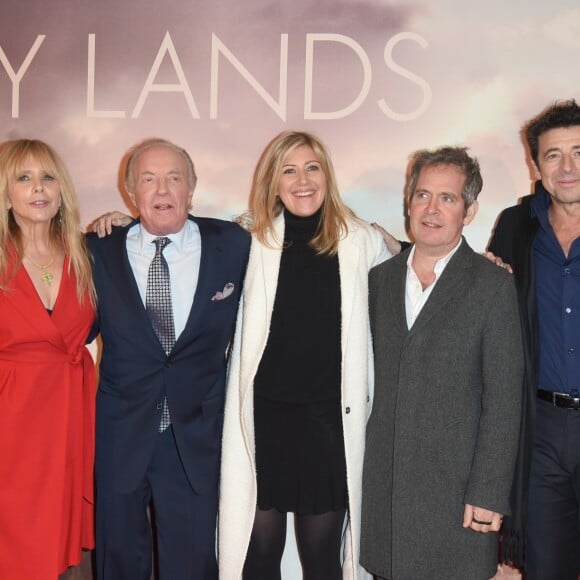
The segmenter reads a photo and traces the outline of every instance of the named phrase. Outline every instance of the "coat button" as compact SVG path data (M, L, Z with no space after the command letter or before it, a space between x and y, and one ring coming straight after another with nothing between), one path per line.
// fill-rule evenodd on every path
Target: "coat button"
M169 360L167 361L166 361L164 365L166 369L167 368L171 368L172 364L173 363Z
M345 411L347 415L348 414L350 413L350 407L346 407Z
M163 408L163 404L161 403L157 403L156 408L158 410L162 410Z

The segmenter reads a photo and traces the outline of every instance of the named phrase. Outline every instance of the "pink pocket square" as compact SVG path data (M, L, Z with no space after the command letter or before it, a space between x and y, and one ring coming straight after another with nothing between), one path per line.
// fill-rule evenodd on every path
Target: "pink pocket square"
M225 299L229 297L233 292L235 287L233 283L227 283L224 287L222 291L217 291L215 295L211 298L212 301L216 301Z

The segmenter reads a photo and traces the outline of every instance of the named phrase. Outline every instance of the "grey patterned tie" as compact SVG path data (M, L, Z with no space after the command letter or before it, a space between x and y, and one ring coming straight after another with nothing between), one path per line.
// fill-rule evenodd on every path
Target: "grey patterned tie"
M166 353L169 354L175 344L175 331L172 306L170 278L168 265L163 255L163 250L172 241L166 237L159 237L154 240L156 251L149 268L146 293L146 309L159 340ZM167 398L164 397L161 419L158 432L164 432L171 423Z

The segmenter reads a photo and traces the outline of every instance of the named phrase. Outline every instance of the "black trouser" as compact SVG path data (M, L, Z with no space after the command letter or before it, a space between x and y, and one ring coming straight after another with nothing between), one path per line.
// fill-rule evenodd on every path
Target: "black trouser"
M580 410L572 410L555 407L549 402L538 400L536 428L531 470L527 537L526 580L576 580L580 571L580 521L579 517L580 495Z

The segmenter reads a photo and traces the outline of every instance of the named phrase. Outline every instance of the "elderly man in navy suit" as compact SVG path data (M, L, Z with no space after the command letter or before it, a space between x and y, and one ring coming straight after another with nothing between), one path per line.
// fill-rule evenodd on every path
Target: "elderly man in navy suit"
M102 336L102 354L97 402L96 448L97 522L97 575L100 580L148 580L151 573L152 534L146 511L151 504L160 579L172 580L217 579L215 541L220 445L223 416L227 348L232 332L249 250L250 237L234 223L188 215L196 180L193 162L185 150L165 140L151 139L138 144L129 153L125 176L126 190L141 216L127 228L115 228L110 236L101 239L91 233L87 240L94 259L94 277L98 298L98 317L95 330Z

